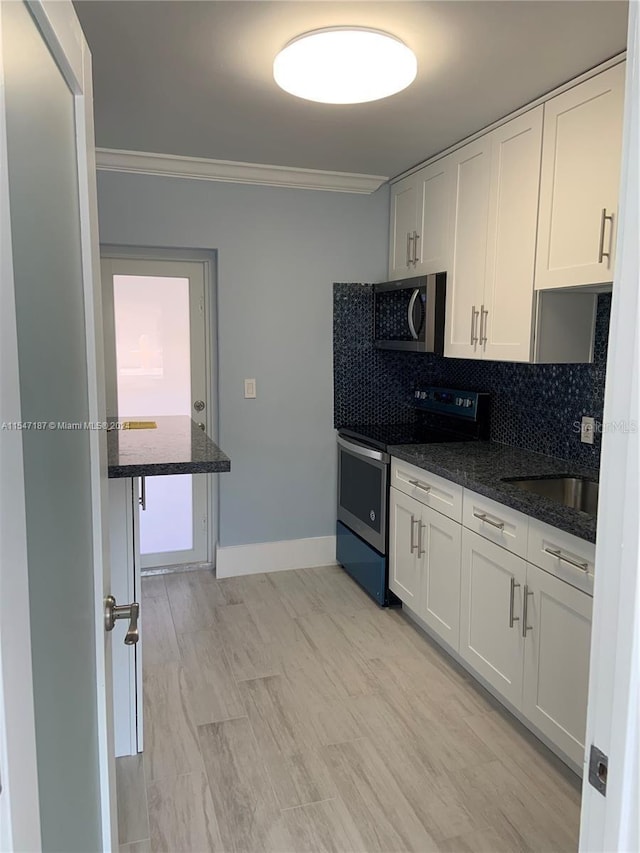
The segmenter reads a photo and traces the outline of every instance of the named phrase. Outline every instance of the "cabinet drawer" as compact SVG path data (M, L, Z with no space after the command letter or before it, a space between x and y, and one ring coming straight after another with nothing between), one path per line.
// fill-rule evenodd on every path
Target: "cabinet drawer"
M463 488L459 485L398 459L393 458L391 468L391 485L426 505L459 522L462 518L462 502Z
M463 525L489 540L503 547L522 558L526 558L529 518L519 512L469 490L464 490Z
M586 541L537 520L530 519L527 555L528 561L592 596L595 559L595 544Z

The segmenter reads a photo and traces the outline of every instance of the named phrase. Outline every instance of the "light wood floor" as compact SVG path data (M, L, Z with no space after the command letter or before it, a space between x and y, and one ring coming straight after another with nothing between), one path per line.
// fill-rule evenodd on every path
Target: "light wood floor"
M231 853L321 853L426 851L576 851L580 800L577 779L419 631L398 611L380 610L338 567L328 567L218 580L205 571L159 576L143 580L145 755L117 760L121 852L140 853L151 851L227 851Z

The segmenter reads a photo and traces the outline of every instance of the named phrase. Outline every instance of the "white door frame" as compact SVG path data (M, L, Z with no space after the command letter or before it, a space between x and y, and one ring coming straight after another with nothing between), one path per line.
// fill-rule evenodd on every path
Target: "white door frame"
M100 244L100 256L105 259L124 259L133 260L191 262L202 263L204 271L205 349L206 370L205 379L209 393L205 424L207 434L215 443L219 442L217 331L217 252L209 250L186 248L171 248L147 246L141 247L110 244ZM219 501L219 476L208 476L208 522L207 559L210 564L215 565L218 536Z
M0 651L1 655L0 716L1 770L4 789L0 797L2 849L41 849L31 655L22 446L21 432L2 432L0 507L1 538L0 549ZM83 272L89 417L93 422L105 421L103 341L99 275L98 229L91 55L71 3L57 0L29 0L29 8L75 99L82 268ZM103 850L117 847L117 820L113 747L110 644L104 640L104 598L109 577L106 431L90 430L91 477L94 565L98 740ZM12 259L4 95L4 84L0 79L0 145L1 283L1 420L21 421L16 321Z
M637 851L640 847L638 804L640 793L640 537L638 519L640 515L640 459L638 450L640 417L639 382L640 349L639 254L638 250L640 181L639 171L640 149L640 19L638 2L631 2L630 7L627 60L620 211L608 357L604 415L605 425L628 424L635 432L605 431L603 436L597 540L591 660L580 840L580 851ZM589 755L592 743L609 757L606 798L588 783Z

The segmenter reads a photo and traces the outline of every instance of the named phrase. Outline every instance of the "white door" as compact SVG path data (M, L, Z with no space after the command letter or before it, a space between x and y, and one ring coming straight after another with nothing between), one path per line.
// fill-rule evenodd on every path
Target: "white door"
M425 566L424 579L422 587L419 614L424 621L457 652L459 646L460 604L461 524L429 508L425 507L422 514L420 543L425 553L423 558Z
M492 132L491 137L492 158L488 237L484 295L484 315L481 319L481 345L484 359L529 362L531 353L534 274L542 137L543 106L539 106Z
M521 613L527 565L524 560L465 528L462 533L462 552L460 654L484 679L494 687L516 708L520 708L522 699L523 661L523 645Z
M450 233L450 214L452 203L453 187L452 183L451 158L447 157L421 170L414 177L417 181L417 244L414 249L417 260L415 267L415 274L428 274L448 271L450 267L449 252L451 244Z
M188 415L205 428L211 423L210 400L206 379L205 263L183 261L119 259L106 257L101 261L105 304L110 406L120 418L150 417L164 415ZM144 495L140 515L140 552L142 569L208 561L208 492L206 475L169 475L145 478Z
M554 98L545 104L539 224L535 285L537 289L609 282L613 280L621 160L625 65L621 63Z
M590 596L531 564L527 564L527 593L529 593L527 607L527 637L525 643L524 689L522 710L526 717L544 733L578 765L583 763L588 687L592 600Z
M606 796L588 783L588 772L583 783L580 839L580 851L614 850L640 851L640 683L640 545L638 533L640 467L638 434L607 431L603 434L596 558L585 762L587 767L592 745L609 757ZM640 418L640 404L637 366L640 361L640 339L638 234L640 230L640 195L638 191L640 151L640 5L630 3L620 211L603 421L607 423L637 423Z
M417 182L415 176L409 176L391 187L391 236L390 243L389 274L391 279L401 278L414 275L414 234L416 227L417 195Z
M389 528L389 550L390 556L389 579L389 587L409 608L420 615L420 592L422 580L423 561L418 552L419 529L423 506L419 502L395 488L390 488Z
M80 851L117 848L112 778L110 636L104 633L104 596L109 590L108 544L106 534L106 433L98 427L105 418L100 307L90 55L70 3L1 3L2 161L0 165L2 220L2 406L24 429L2 431L2 540L9 534L16 563L5 564L6 545L2 543L2 620L0 630L4 732L2 806L4 843L10 837L10 848ZM22 672L10 666L22 651L30 659ZM33 684L32 703L23 704L28 683ZM20 591L28 581L28 612ZM38 780L32 766L34 732ZM15 601L4 601L10 590L16 592ZM13 518L15 526L8 531L7 518Z
M451 155L454 188L453 197L454 210L452 227L450 232L451 246L449 253L451 265L447 282L445 342L444 355L449 357L470 358L480 358L479 336L480 316L483 297L486 259L490 177L491 173L491 144L490 135L486 135Z

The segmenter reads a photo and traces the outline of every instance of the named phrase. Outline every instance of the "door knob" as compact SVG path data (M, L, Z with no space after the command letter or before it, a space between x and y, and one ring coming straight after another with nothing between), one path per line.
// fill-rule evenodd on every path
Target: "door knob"
M201 400L196 400L194 404L194 410L197 412L202 412L205 408L205 402Z
M115 597L110 595L105 598L104 620L105 618L105 630L109 631L113 630L116 621L120 619L129 619L129 625L124 640L125 645L132 645L137 643L139 639L138 623L139 611L139 603L135 602L128 605L117 605Z

